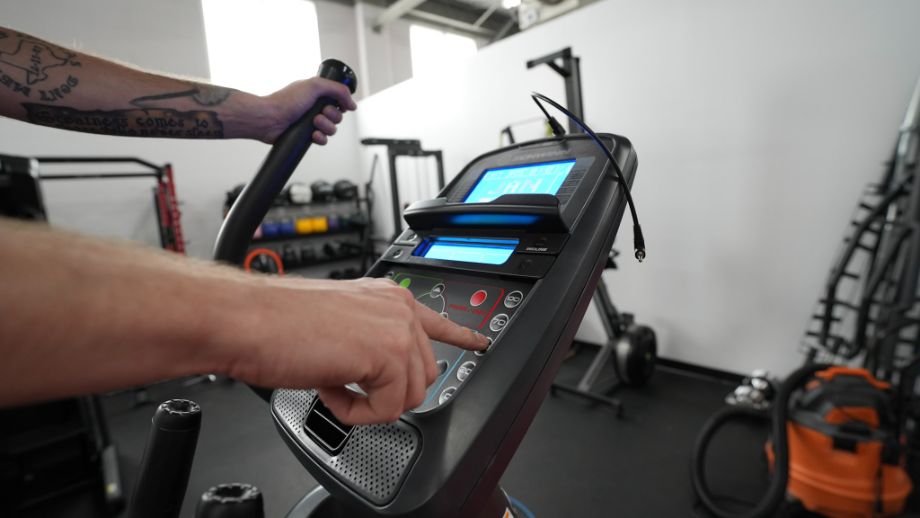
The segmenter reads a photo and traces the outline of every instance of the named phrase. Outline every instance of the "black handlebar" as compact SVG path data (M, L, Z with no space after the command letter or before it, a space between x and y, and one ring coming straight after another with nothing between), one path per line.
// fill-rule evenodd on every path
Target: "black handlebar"
M188 482L201 425L201 409L195 402L179 399L172 399L161 404L154 415L142 461L129 514L130 518L178 518Z
M312 143L312 136L315 130L313 119L328 106L337 104L335 100L322 96L302 117L283 132L272 147L255 176L246 186L231 207L220 229L214 251L214 257L216 261L242 266L253 235L267 213L273 201L280 192ZM320 65L317 76L345 84L353 94L357 86L356 74L349 66L335 59L326 59ZM252 387L255 392L266 401L270 400L271 389Z
M214 251L214 260L241 266L245 258L252 236L267 213L274 199L282 189L312 143L312 135L315 130L313 119L329 105L335 105L335 100L323 96L296 122L289 127L276 141L253 179L243 190L231 208L220 229ZM353 94L357 86L357 79L353 70L347 65L335 59L326 59L319 67L318 76L345 84Z

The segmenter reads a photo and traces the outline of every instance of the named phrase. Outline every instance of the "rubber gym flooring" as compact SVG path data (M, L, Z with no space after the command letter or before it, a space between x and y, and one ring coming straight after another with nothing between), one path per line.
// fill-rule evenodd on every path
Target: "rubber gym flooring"
M708 416L723 405L722 400L734 385L672 369L659 368L649 385L641 389L625 388L615 393L624 402L625 414L619 420L609 408L591 405L567 395L548 396L504 477L503 485L510 494L527 505L537 518L578 517L664 517L707 516L696 507L689 477L689 458L696 433ZM278 437L264 403L241 384L224 383L202 384L186 387L175 381L150 388L153 402L181 396L197 401L203 407L203 427L181 517L193 518L196 499L209 487L218 483L242 481L257 485L264 493L267 518L282 517L315 483ZM709 465L711 485L731 501L753 501L767 485L767 470L762 455L763 431L741 427L720 432ZM107 397L105 404L113 437L119 448L125 488L131 493L154 405L133 408L131 393ZM88 499L71 498L54 506L31 511L26 517L72 517L95 516ZM587 346L565 363L557 379L575 384L595 353Z

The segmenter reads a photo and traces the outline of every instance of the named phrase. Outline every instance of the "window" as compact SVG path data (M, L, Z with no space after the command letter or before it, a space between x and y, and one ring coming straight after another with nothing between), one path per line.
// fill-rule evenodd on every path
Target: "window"
M419 76L436 74L462 60L472 57L477 51L476 41L470 38L418 25L410 25L410 42L413 76Z
M212 83L262 95L269 94L296 80L315 75L321 59L317 16L314 3L306 0L202 0L202 6Z

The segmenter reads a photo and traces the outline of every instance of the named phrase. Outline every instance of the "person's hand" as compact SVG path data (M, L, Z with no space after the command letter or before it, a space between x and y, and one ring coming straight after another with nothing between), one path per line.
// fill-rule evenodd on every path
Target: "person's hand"
M317 77L309 79L297 81L264 98L269 101L274 113L273 123L261 139L265 143L272 144L282 132L295 122L322 97L328 97L335 100L339 106L329 106L313 119L316 130L313 134L313 141L319 145L326 145L328 138L336 133L336 125L342 121L344 111L354 111L357 107L347 86L339 82Z
M361 279L353 281L319 281L267 278L261 280L246 303L250 319L236 319L238 325L229 327L227 340L237 343L237 352L231 360L226 372L232 377L257 386L292 388L317 388L322 401L345 424L364 424L395 421L401 414L423 403L427 387L439 376L429 339L473 350L482 350L489 344L484 336L454 323L416 301L410 291L384 279ZM355 382L368 394L366 398L354 394L343 386Z

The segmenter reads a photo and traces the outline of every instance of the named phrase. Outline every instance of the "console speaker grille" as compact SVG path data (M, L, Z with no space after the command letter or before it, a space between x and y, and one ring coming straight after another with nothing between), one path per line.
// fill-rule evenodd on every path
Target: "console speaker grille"
M316 395L316 390L291 390L283 389L274 391L272 399L272 411L289 435L309 451L313 459L326 466L327 470L356 492L375 504L380 505L387 503L395 496L419 449L420 442L418 431L403 421L389 424L356 427L341 452L334 456L330 455L312 440L304 431L304 421L308 410Z

